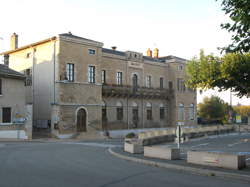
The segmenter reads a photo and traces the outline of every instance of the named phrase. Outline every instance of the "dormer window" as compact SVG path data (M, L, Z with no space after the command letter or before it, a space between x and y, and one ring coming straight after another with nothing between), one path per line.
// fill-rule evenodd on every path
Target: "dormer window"
M93 49L88 49L89 56L90 55L95 55L96 53L97 52Z

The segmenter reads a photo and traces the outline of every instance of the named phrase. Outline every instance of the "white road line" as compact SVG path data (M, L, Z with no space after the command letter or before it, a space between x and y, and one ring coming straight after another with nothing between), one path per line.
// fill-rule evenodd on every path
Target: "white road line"
M190 147L193 148L203 146L210 144L208 143L202 143L204 144L200 144L192 146Z
M227 145L230 147L231 147L235 145L243 143L244 142L235 142L237 143L229 144Z

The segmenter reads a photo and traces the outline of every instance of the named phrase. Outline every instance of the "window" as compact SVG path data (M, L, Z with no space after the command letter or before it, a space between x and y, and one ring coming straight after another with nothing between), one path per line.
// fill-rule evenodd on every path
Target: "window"
M24 71L25 76L26 74L25 86L32 86L32 73L30 72L32 72L30 68L25 70Z
M178 120L180 121L184 121L184 105L181 103L180 102L178 109Z
M165 108L162 106L160 106L160 118L161 120L165 119Z
M116 108L117 106L116 110L117 116L117 120L123 120L123 106L121 102L117 102Z
M106 82L106 71L104 70L102 70L101 74L101 78L102 84L105 84Z
M185 91L185 87L184 80L183 79L179 79L178 77L177 82L177 87L178 91L183 92Z
M146 76L146 86L147 88L151 88L151 76Z
M88 53L91 55L95 55L96 51L93 49L88 49Z
M173 85L172 81L169 81L169 89L173 89Z
M136 91L138 86L138 76L135 74L133 74L132 81L134 91Z
M152 107L151 103L147 103L146 107L147 115L147 120L152 120Z
M189 120L194 120L194 104L190 104L189 111Z
M88 69L88 82L91 83L95 83L95 66L89 66Z
M32 53L27 53L26 56L26 58L30 58L31 54Z
M132 105L132 113L133 127L136 128L138 127L139 119L139 113L138 106L136 102L133 102Z
M67 80L71 82L75 81L74 80L74 64L70 63L68 63L66 67L66 80Z
M116 75L117 84L120 85L122 85L122 72L117 72Z
M183 70L183 65L179 65L178 68L178 70L181 70L179 71Z
M6 108L2 108L2 122L5 123L10 123L11 121L11 108L9 107L4 107Z
M160 77L160 89L163 89L163 79L164 78Z
M0 95L2 95L2 79L0 79Z

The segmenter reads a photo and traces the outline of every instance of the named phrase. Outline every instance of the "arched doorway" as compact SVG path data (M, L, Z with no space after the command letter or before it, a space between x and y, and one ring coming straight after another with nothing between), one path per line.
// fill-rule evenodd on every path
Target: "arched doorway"
M82 108L78 110L77 113L77 132L86 132L87 115L87 113L85 109Z

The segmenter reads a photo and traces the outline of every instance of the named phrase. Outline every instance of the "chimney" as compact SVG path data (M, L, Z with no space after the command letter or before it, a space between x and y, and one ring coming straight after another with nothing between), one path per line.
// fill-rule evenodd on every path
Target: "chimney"
M117 47L115 46L110 47L113 49L111 50L116 50Z
M14 34L11 36L11 50L17 49L18 47L18 35L16 33L12 33Z
M146 56L151 57L152 57L152 51L149 47L148 50L146 52Z
M156 48L154 50L153 56L154 58L158 58L159 56L159 50L160 49Z

